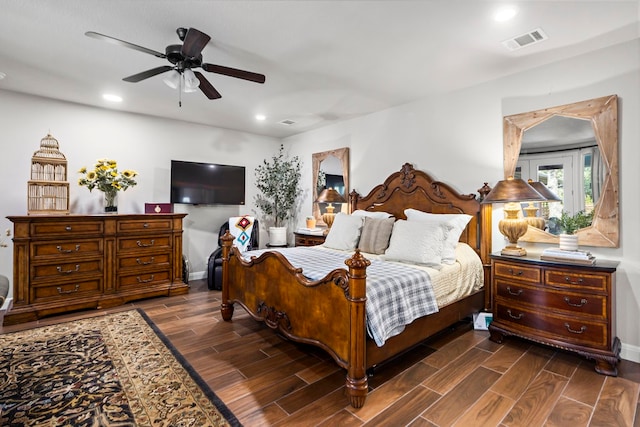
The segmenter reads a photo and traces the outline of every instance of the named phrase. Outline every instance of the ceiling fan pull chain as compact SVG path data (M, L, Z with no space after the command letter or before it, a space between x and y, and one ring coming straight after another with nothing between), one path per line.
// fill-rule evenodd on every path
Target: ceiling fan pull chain
M183 73L180 73L179 84L178 93L179 91L179 106L181 109L182 104L181 100L182 96L182 90L184 75Z

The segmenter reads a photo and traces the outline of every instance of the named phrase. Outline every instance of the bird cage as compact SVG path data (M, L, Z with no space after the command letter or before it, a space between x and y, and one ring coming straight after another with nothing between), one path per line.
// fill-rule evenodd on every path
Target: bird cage
M40 149L36 151L32 157L31 166L31 178L28 183L28 214L69 214L69 184L67 180L67 161L65 157L59 150L59 143L50 133L40 141Z

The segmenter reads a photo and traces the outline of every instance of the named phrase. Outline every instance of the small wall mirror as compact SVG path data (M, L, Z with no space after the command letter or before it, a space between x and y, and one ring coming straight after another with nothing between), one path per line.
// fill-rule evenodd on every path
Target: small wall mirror
M580 245L590 246L615 247L619 246L617 96L611 96L504 117L504 157L505 177L511 176L541 182L560 197L561 201L538 204L538 216L544 219L544 226L537 227L530 225L526 234L520 241L557 243L560 230L556 223L563 210L572 215L579 211L593 214L592 225L577 232Z
M349 147L312 154L312 209L313 215L316 219L321 220L322 213L320 205L315 202L323 188L333 188L337 191L348 201L349 185ZM340 212L348 203L344 203L342 207L335 204L336 212Z

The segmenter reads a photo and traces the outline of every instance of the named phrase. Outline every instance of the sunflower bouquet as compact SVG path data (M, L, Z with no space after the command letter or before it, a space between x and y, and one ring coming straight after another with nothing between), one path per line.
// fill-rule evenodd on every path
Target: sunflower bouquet
M138 173L133 170L125 170L122 172L118 172L116 160L106 159L98 159L93 170L89 170L85 167L81 168L78 173L82 175L78 180L79 186L85 186L91 191L95 188L103 192L105 196L106 206L114 206L116 196L118 191L124 190L137 184L134 178Z

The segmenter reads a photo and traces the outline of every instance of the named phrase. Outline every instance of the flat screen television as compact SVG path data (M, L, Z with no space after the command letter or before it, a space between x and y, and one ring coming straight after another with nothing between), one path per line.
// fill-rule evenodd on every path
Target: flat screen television
M227 165L171 160L171 188L170 199L171 203L202 205L245 205L245 167Z

